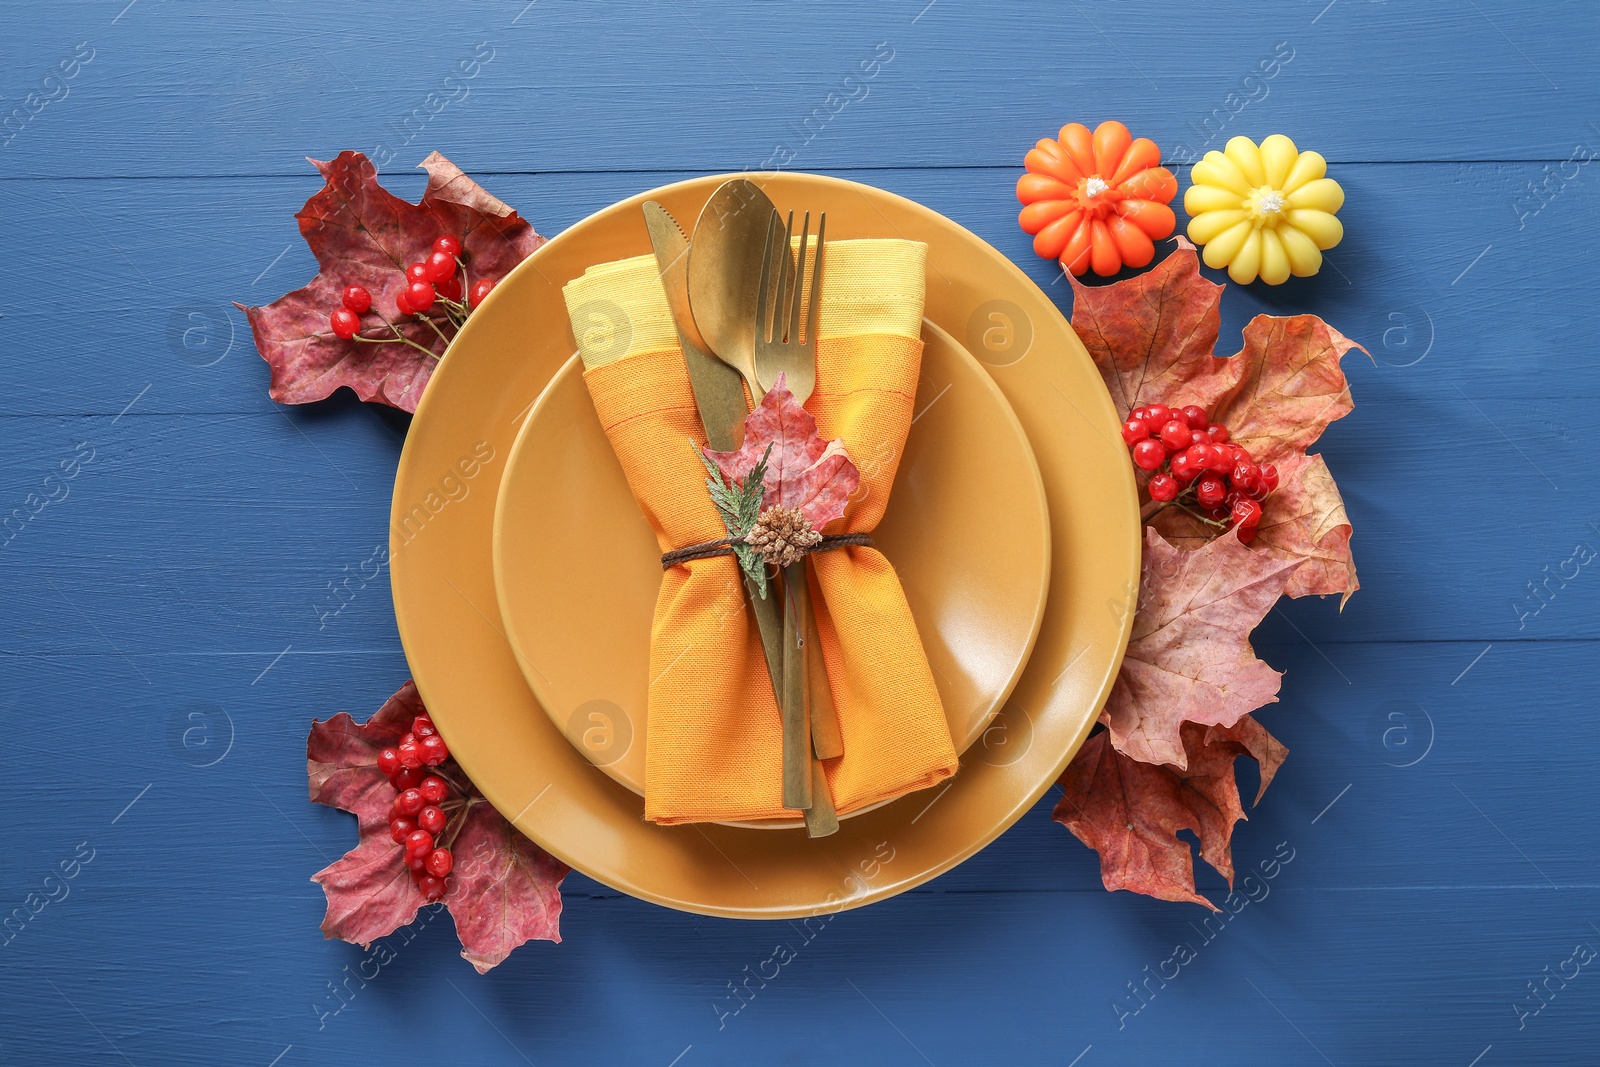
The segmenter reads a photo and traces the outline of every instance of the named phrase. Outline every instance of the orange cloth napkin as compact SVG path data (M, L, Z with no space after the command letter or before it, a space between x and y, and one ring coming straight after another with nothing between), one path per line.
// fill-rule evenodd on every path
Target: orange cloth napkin
M796 816L782 805L782 725L754 619L747 608L737 563L726 555L677 565L664 572L652 629L647 739L645 817L656 822L739 821ZM889 562L873 547L848 547L809 556L820 643L845 754L824 764L835 808L841 815L933 784L953 774L958 764L940 698L899 580ZM706 442L652 256L595 267L565 288L592 400L636 498L665 551L727 536L694 451ZM882 517L911 420L920 365L925 246L914 242L874 240L829 243L818 349L816 389L807 404L824 439L842 438L861 475L861 489L828 533L871 531Z

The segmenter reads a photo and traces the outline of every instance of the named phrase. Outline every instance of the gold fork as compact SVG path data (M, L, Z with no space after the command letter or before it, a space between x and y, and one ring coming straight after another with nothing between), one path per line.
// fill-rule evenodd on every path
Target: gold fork
M792 211L784 224L775 210L769 222L756 310L754 365L761 388L769 391L781 374L797 402L803 404L815 389L817 333L820 316L821 278L826 214L820 215L814 252L808 258L810 212L805 212L797 262L791 251ZM812 631L806 563L803 559L784 568L785 603L783 645L783 802L786 807L808 810L813 806L813 770L810 758L814 742L810 711L806 635ZM838 755L838 751L824 752L819 744L818 756ZM803 306L806 313L803 334L801 320ZM815 785L826 790L825 780Z
M763 391L770 390L781 372L785 375L788 388L802 406L814 391L816 375L816 338L819 318L826 213L821 213L813 251L809 239L810 211L805 212L798 248L798 265L791 251L794 211L789 212L786 225L775 210L770 219L756 314L757 321L754 360L756 376ZM801 331L802 308L806 310L804 335ZM809 301L805 291L809 280Z

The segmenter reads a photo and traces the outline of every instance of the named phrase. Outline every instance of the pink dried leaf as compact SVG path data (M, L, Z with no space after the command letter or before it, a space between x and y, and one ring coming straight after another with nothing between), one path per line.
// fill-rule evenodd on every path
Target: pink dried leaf
M727 480L742 484L746 475L767 455L763 506L779 505L798 510L819 531L844 514L850 495L859 485L859 473L840 438L826 443L819 437L815 418L797 401L787 387L785 374L780 374L773 386L746 418L743 443L734 452L705 451Z

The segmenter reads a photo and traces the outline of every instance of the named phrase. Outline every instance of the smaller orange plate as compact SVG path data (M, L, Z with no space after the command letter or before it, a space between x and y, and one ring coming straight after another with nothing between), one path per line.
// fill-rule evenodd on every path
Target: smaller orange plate
M634 501L584 386L580 362L574 356L551 381L525 420L507 463L496 512L493 551L500 614L526 681L558 729L594 764L637 793L643 793L650 628L661 574L657 541ZM1029 658L1045 609L1050 563L1049 515L1040 474L1026 435L1006 399L977 361L949 334L925 320L925 349L914 423L899 467L889 507L873 537L901 578L941 694L957 751L965 751L985 730L1009 697ZM739 825L768 828L799 826L799 821L773 820Z

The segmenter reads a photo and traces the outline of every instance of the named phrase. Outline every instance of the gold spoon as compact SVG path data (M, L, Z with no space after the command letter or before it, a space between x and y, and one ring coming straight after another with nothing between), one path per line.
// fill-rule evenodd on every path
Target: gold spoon
M688 298L693 317L712 353L739 372L748 386L752 400L757 403L764 394L755 373L755 318L768 225L775 209L763 190L746 179L732 179L719 187L708 200L697 221L688 256Z

